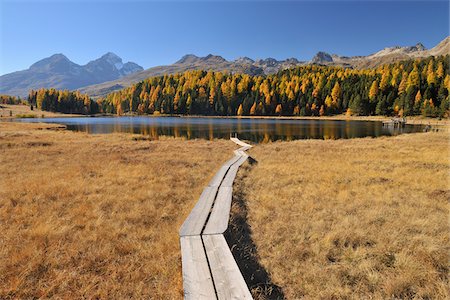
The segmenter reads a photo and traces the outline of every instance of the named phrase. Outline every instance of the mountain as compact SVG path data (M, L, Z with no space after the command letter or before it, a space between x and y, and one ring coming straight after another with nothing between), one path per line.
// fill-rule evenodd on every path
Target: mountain
M123 63L121 58L110 52L97 59L90 62L83 66L77 64L71 61L62 54L55 54L47 58L45 58L31 65L29 69L0 76L0 94L5 94L25 97L28 93L30 89L50 88L75 90L81 87L113 80L144 70L142 67L132 62Z
M204 57L200 57L189 53L171 65L154 67L116 80L85 87L79 89L82 93L86 93L94 97L102 96L114 91L121 89L143 80L149 77L170 74L180 73L191 70L222 71L226 71L234 73L243 73L251 75L264 75L276 73L280 70L294 67L298 65L305 64L305 62L301 62L294 58L279 61L273 58L261 59L255 61L247 57L242 57L232 61L228 61L220 56L210 54Z
M402 60L413 58L422 58L432 56L437 56L450 54L450 37L447 37L436 46L433 48L428 50L420 43L415 44L417 45L404 47L398 46L385 48L375 53L365 56L355 56L351 57L341 56L335 54L331 55L324 52L317 53L312 60L312 63L324 65L332 65L356 68L372 68L380 65L387 64Z
M253 75L264 75L265 73L264 69L252 63L253 61L247 58L238 62L234 61L228 61L222 57L210 54L204 57L200 57L192 54L189 54L184 56L173 64L171 65L153 67L143 71L132 74L131 75L108 82L93 85L85 87L79 89L82 93L86 93L94 97L98 96L102 96L113 91L121 89L143 80L149 77L180 73L190 70L227 71L234 73L243 73Z
M180 73L191 70L224 71L235 73L243 73L251 75L265 75L272 74L284 69L311 64L338 66L353 68L372 68L380 65L408 59L450 54L450 37L447 37L436 46L428 50L420 43L413 46L402 47L398 46L385 48L375 53L365 56L354 56L350 57L327 53L322 51L317 53L310 61L300 61L295 58L290 58L283 60L279 60L272 58L254 60L247 57L240 57L233 61L228 61L220 56L210 54L204 57L200 57L193 54L186 55L171 65L153 67L145 70L137 64L130 62L123 64L122 59L113 53L107 53L100 58L92 61L83 66L77 65L61 54L57 54L33 64L29 69L0 76L0 94L18 95L23 96L27 95L29 89L36 89L44 87L52 87L62 89L77 89L94 97L98 97L123 88L153 76Z
M172 65L153 67L112 81L80 88L81 92L87 93L94 97L106 95L106 94L126 87L152 76L156 76L179 73L190 70L195 70L199 69L217 71L227 71L235 73L243 73L251 75L263 75L272 74L284 69L310 64L340 66L354 68L371 68L384 64L407 59L450 54L450 37L449 36L429 51L420 43L413 46L405 47L398 46L387 48L373 54L366 56L356 56L350 57L327 53L322 51L317 53L310 61L306 62L291 58L284 60L277 60L273 58L269 58L256 60L246 57L241 57L233 61L227 61L223 57L210 54L204 57L199 57L195 55L191 54L186 55Z

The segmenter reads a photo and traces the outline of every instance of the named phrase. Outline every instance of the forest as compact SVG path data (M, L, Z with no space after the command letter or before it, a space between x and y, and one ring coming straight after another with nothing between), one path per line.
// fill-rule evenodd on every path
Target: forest
M36 91L34 90L29 91L28 102L33 105L42 110L56 112L68 113L83 114L94 114L99 113L98 103L87 95L79 93L78 91L72 92L67 90L45 89L40 89Z
M448 73L449 67L449 55L404 61L381 66L373 69L354 69L338 67L311 65L285 70L273 75L265 76L257 76L197 70L180 74L152 77L119 91L93 101L86 95L75 92L48 90L31 91L28 100L42 109L54 111L90 114L99 112L120 115L129 113L146 114L172 114L232 116L319 116L340 114L357 115L396 115L400 116L421 115L432 117L449 117L449 103L450 77Z

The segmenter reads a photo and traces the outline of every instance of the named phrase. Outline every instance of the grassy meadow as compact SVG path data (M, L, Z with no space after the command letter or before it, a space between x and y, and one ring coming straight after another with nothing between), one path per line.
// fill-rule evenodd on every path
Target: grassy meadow
M449 137L447 133L421 133L390 137L343 140L305 140L290 142L277 142L256 146L248 152L259 162L251 167L247 166L239 172L241 191L247 201L249 222L260 261L270 275L273 282L282 288L285 296L290 299L449 299L448 279L450 246L448 226L450 192L449 177Z
M178 230L211 177L237 146L226 140L187 140L172 138L149 140L142 136L127 134L92 135L68 131L56 124L35 124L0 122L0 299L61 298L66 299L81 298L122 299L126 298L181 299L183 295ZM342 140L304 140L257 145L248 152L258 163L243 165L238 174L235 193L244 200L253 243L256 247L258 261L287 299L383 299L393 298L448 299L449 243L448 223L450 192L449 135L443 132L432 132L389 137ZM254 290L254 296L267 295Z
M155 141L143 140L127 134L92 135L61 130L55 125L0 122L0 256L0 299L60 298L65 299L85 298L120 299L136 298L167 299L182 299L181 259L178 236L178 229L194 205L204 187L224 161L231 156L234 144L228 141L187 140L167 138Z

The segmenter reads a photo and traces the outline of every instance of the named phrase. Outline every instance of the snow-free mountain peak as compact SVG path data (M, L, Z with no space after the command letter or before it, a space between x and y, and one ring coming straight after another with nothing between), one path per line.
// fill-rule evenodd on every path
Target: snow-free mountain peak
M0 76L0 93L24 97L28 94L29 90L43 88L70 89L76 89L80 87L114 80L131 74L143 70L142 67L132 62L123 63L121 58L112 52L109 52L99 58L91 61L85 65L80 65L71 61L63 54L59 53L43 59L35 63L28 69L7 74Z

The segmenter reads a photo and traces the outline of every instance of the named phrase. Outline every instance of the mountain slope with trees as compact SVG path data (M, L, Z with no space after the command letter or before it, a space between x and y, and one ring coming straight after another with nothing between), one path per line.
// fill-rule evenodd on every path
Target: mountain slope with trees
M91 114L99 112L121 115L127 113L236 116L320 116L346 113L350 115L399 115L448 116L450 83L449 68L449 55L423 59L409 60L381 66L375 69L352 69L340 67L311 65L285 70L273 75L265 76L255 76L208 71L190 71L180 74L151 77L134 85L94 101L85 93L42 89L30 92L28 101L41 109L61 112Z
M112 81L102 83L80 88L80 92L89 94L94 97L104 96L109 93L122 89L150 77L180 73L192 70L202 70L220 72L226 72L247 74L252 76L259 75L271 75L283 70L312 64L334 66L340 66L360 69L377 67L381 65L409 59L422 58L433 56L438 56L450 54L450 37L447 37L436 46L428 50L420 43L414 46L399 47L401 46L385 48L375 53L365 56L354 56L350 57L333 54L329 54L325 52L319 52L313 57L311 61L300 61L294 58L290 58L285 60L277 60L273 58L254 60L247 57L239 58L233 61L227 61L222 56L211 55L200 57L190 54L183 57L172 65L155 67Z
M121 115L130 112L141 114L160 114L217 115L250 115L319 116L345 113L359 115L408 115L443 116L448 114L450 81L449 70L449 55L436 58L432 57L424 59L409 60L379 67L375 69L353 69L337 67L309 65L282 71L274 75L264 76L255 76L207 71L189 71L181 74L152 77L120 91L112 93L98 100L100 111Z

